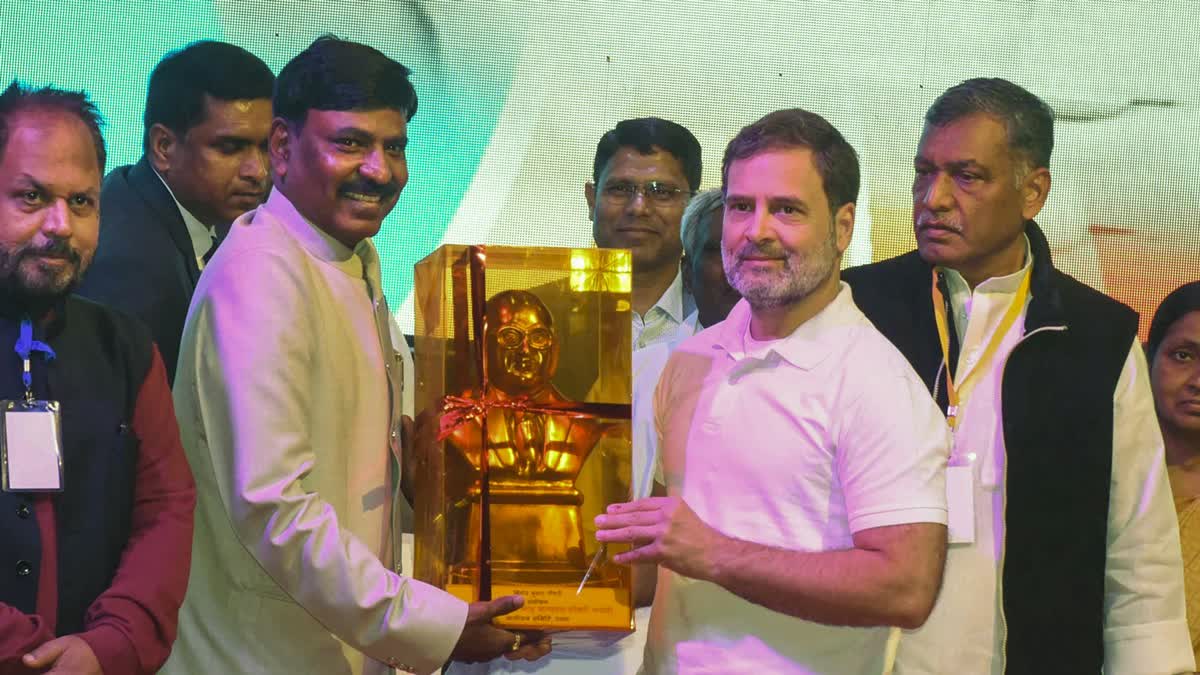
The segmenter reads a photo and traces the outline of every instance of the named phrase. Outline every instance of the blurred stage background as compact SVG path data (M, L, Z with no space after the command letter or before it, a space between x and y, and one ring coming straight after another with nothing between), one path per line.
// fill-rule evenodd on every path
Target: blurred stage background
M1169 289L1200 276L1200 55L1194 31L1200 19L1200 1L1128 2L1113 0L867 1L544 1L515 2L388 0L3 0L0 77L89 90L106 116L111 168L137 161L147 75L163 53L203 37L231 41L256 53L276 71L316 36L326 32L369 43L412 68L421 106L410 129L410 183L376 241L383 259L386 290L406 332L412 332L412 265L443 242L575 246L592 245L583 190L598 137L622 118L657 114L691 127L705 148L704 188L717 186L723 146L738 128L775 108L799 106L819 112L841 129L861 153L864 176L857 229L847 265L876 260L911 249L910 192L913 154L924 110L944 88L971 76L1006 76L1045 98L1059 112L1051 197L1041 217L1059 267L1141 311L1144 334L1153 309Z

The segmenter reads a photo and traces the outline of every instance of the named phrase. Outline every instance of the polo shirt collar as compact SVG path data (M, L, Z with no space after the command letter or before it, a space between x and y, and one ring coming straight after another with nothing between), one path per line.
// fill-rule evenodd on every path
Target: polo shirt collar
M796 368L810 370L826 358L836 346L845 340L842 328L860 325L858 310L852 299L850 288L845 282L839 282L839 290L833 301L787 336L773 342L768 353L773 352ZM751 316L750 306L745 299L740 299L725 320L716 326L715 347L726 352L734 360L747 359L746 342Z

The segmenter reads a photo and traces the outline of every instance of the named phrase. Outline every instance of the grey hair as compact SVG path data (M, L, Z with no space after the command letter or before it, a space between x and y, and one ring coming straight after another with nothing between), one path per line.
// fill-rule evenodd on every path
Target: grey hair
M685 256L691 261L697 261L707 239L707 226L712 213L724 207L722 188L713 188L698 193L689 202L681 219L681 240Z
M925 116L925 122L932 127L940 127L972 114L983 113L996 118L1005 128L1008 146L1016 160L1016 179L1019 184L1028 172L1038 168L1048 168L1054 144L1054 124L1055 114L1052 108L1040 98L1017 84L1001 78L973 78L947 89L931 106Z

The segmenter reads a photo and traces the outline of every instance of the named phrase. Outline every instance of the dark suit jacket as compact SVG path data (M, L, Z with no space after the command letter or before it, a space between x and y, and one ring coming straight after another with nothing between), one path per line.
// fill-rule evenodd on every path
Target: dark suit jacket
M103 181L100 206L100 232L97 252L77 292L81 295L122 310L139 318L149 327L162 355L169 379L173 382L184 321L200 273L187 229L176 202L144 156L138 163L114 169Z

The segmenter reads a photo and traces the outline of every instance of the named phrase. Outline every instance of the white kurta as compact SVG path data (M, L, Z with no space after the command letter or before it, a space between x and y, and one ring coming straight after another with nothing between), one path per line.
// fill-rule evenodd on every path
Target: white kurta
M278 189L264 206L239 218L201 278L186 321L174 392L182 437L197 483L199 497L189 591L180 616L180 635L165 673L321 673L325 675L387 672L388 665L429 673L447 658L464 626L467 605L437 589L394 573L393 486L388 440L398 421L400 378L388 376L397 369L379 282L379 263L373 244L364 240L353 252L305 220Z

